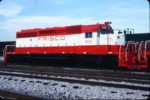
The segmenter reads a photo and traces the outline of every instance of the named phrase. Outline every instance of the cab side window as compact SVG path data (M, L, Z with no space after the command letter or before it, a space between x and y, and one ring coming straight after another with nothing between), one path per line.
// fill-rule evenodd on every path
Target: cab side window
M92 38L92 32L86 32L85 34L85 38Z

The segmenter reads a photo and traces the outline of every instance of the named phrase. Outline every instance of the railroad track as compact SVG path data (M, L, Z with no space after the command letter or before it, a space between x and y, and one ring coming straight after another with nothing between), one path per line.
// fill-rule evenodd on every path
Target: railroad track
M38 76L28 75L24 74L20 74L8 73L4 73L0 72L1 75L5 75L19 77L29 78L40 79L53 80L66 82L73 83L86 84L86 85L101 86L111 87L120 88L125 88L137 90L149 91L150 89L150 87L138 86L129 85L117 84L111 83L97 82L93 81L79 80L72 79L62 78L52 77Z
M110 78L110 72L107 77L107 74L108 72L104 74L104 72L99 73L97 73L101 71L95 71L97 72L96 74L94 70L94 73L90 72L93 74L87 74L91 71L88 70L87 72L82 70L78 71L69 72L71 71L67 69L63 69L57 68L59 69L49 68L41 68L36 67L36 69L32 69L35 67L19 67L16 71L15 67L11 66L10 70L7 65L7 68L1 68L1 70L0 74L2 75L6 75L19 77L32 78L40 79L53 80L66 82L75 83L85 84L90 85L99 86L103 86L119 88L125 88L137 90L149 91L150 89L150 87L149 86L133 85L135 84L150 85L149 80L140 80L132 77L132 79L129 78L129 79L124 75L122 75L122 74L114 77L113 74ZM113 81L118 82L122 82L122 81L131 83L133 84L122 84L116 83L102 82L97 80ZM89 81L89 79L95 79L95 81ZM132 74L136 76L137 74L134 73ZM79 79L81 78L84 78L84 80ZM139 76L143 75L145 74L142 74ZM65 78L68 77L70 78ZM147 75L149 75L148 73ZM118 76L122 76L120 77ZM146 77L145 79L147 79ZM124 76L124 79L123 77ZM73 77L75 78L72 78Z
M87 75L76 73L77 74L73 73L61 72L48 71L48 72L41 71L43 72L39 71L23 70L15 70L15 71L11 69L4 69L0 71L4 71L8 72L6 71L13 73L11 72L16 72L21 73L19 72L23 73L27 73L33 75L33 74L37 75L35 74L41 75L54 76L58 77L58 76L63 78L64 77L68 77L79 78L83 78L87 80L92 79L99 80L112 81L121 82L121 81L133 83L140 84L150 84L150 81L148 80L142 80L132 79L122 78L122 77L120 78L116 76L109 76L111 75L106 76L106 74L104 75L101 74L96 76L94 75L88 75L87 73Z
M0 90L0 100L43 100L43 99L31 96L27 95L26 95L15 93L10 92L6 91Z
M65 74L70 76L73 75L78 75L78 74L90 77L95 76L92 78L96 77L95 78L99 77L97 78L104 76L102 77L118 78L128 79L133 80L149 80L150 76L150 73L139 73L122 71L108 70L101 70L85 69L73 69L52 67L44 67L42 66L34 67L22 65L10 65L6 66L0 67L0 70L19 71L24 72L38 73L45 74L62 75L66 76L65 75Z

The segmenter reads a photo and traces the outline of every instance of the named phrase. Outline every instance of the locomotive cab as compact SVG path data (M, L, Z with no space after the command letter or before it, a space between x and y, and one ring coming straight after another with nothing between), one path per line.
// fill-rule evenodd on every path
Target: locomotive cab
M125 43L125 35L123 34L118 33L118 31L112 29L112 27L108 24L106 25L104 25L100 26L97 32L97 45L124 45Z

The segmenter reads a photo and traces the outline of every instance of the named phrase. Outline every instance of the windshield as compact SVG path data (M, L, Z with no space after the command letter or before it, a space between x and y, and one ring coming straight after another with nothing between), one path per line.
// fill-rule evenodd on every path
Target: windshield
M113 31L110 25L106 25L108 26L101 26L101 33L104 34L113 34Z

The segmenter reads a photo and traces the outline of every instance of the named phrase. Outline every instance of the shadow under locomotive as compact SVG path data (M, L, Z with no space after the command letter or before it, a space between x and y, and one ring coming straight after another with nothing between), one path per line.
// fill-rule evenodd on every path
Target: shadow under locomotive
M15 54L14 56L13 54L11 55L6 56L8 57L8 65L9 63L14 64L23 64L38 65L55 66L59 66L59 67L63 66L70 67L78 67L99 68L97 69L102 68L118 68L115 66L118 66L118 56L116 55L108 55L110 56L102 55L84 55L68 54L38 54L18 55Z

